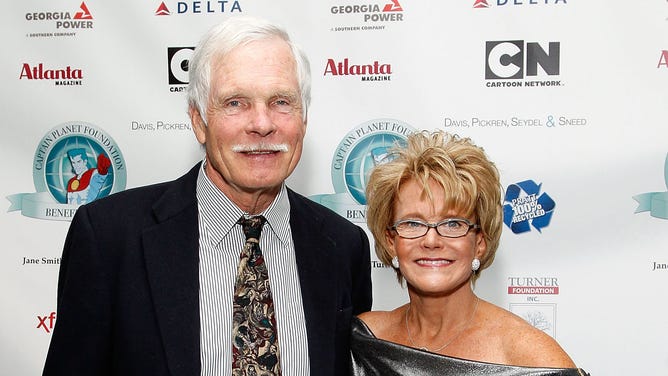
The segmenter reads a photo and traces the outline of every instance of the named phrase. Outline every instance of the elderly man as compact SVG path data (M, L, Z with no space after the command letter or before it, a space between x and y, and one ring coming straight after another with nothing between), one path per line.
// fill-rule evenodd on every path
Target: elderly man
M300 160L310 98L310 76L308 60L282 29L265 21L246 17L233 17L210 30L199 43L190 64L189 113L197 140L206 148L204 161L175 181L124 191L81 207L72 222L64 248L58 286L58 316L43 375L280 375L348 375L350 317L371 309L370 252L365 231L286 187L285 181Z

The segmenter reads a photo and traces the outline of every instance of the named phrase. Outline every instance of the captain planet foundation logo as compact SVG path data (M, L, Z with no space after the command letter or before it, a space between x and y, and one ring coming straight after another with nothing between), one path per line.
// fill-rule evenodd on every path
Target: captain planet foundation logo
M509 185L506 191L503 208L504 223L510 228L513 233L518 234L531 231L532 227L541 233L543 228L549 225L555 206L553 199L545 192L540 193L542 184L537 184L532 180L526 180L518 183Z
M635 213L649 212L649 214L653 217L661 219L668 219L668 191L661 192L650 192L639 194L632 197L638 203L638 207L636 208ZM664 167L664 179L667 190L668 188L668 153L666 156Z
M38 219L70 221L79 206L125 189L127 177L125 161L120 149L114 140L103 130L92 124L81 122L67 122L53 128L39 141L33 160L33 180L36 192L14 194L6 198L12 203L8 211L20 210L23 215Z
M331 169L332 182L335 190L335 194L323 194L311 196L309 198L331 209L352 222L359 223L366 223L366 202L365 191L370 171L373 167L387 162L392 159L390 152L393 147L399 145L405 145L406 137L415 131L410 125L398 120L385 118L371 120L359 125L349 132L338 145L332 160Z

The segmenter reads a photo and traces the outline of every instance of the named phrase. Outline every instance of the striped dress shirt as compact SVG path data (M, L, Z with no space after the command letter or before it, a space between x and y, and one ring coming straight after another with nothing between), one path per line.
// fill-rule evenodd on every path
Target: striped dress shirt
M233 293L239 259L245 240L242 228L237 222L244 213L219 190L205 174L204 162L199 173L196 190L199 213L199 280L201 367L201 376L226 376L231 374L232 354L232 329ZM267 220L260 237L260 245L268 270L275 310L281 358L281 368L284 376L306 376L310 374L307 337L303 305L289 220L290 207L285 184L274 201L262 214Z

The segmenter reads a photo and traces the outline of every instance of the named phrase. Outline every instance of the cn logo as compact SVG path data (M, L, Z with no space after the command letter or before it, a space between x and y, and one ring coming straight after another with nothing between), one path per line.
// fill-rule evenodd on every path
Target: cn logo
M194 47L168 47L168 77L170 85L184 85L189 83L189 71L188 66L194 52Z
M37 316L38 322L37 329L43 328L46 332L46 333L50 333L54 326L56 317L56 312L52 312L47 316Z
M538 66L540 66L547 75L558 75L560 67L560 42L549 42L547 51L537 43L531 42L526 43L522 40L515 40L511 41L486 41L486 52L485 79L521 79L527 76L538 76Z

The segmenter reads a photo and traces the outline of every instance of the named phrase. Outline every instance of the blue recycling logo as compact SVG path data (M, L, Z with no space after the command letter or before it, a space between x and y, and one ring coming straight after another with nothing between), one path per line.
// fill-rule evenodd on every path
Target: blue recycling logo
M509 185L505 194L503 210L504 214L504 223L510 228L513 233L518 234L531 231L532 226L539 232L549 225L555 206L554 200L546 193L540 193L542 184L537 184L531 180L526 180L518 183Z

